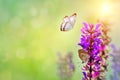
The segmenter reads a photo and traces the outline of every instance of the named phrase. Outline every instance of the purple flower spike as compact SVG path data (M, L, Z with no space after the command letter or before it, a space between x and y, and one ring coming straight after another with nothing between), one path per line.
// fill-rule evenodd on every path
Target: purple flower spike
M102 57L101 59L100 54L101 50L104 50L104 48L102 44L103 44L103 42L101 38L101 33L102 35L100 28L101 24L99 23L95 25L97 26L92 25L94 24L89 24L86 22L82 23L84 24L84 26L81 31L82 31L82 36L81 41L77 44L83 48L81 49L87 53L87 55L89 55L87 63L83 68L84 72L83 73L84 76L82 80L97 80L100 75L101 71L101 67L100 63L102 63ZM81 53L79 54L83 54L85 53Z

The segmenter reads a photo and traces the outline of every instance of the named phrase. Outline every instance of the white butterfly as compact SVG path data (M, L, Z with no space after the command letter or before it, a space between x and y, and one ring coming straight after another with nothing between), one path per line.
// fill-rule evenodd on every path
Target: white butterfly
M60 30L63 31L67 31L72 29L76 21L76 18L77 14L75 12L73 15L69 17L67 16L64 17L64 20L61 25Z

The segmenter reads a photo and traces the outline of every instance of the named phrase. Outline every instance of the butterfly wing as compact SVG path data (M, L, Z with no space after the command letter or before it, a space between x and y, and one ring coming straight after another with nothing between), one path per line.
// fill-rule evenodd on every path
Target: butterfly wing
M72 30L72 26L70 22L67 22L64 27L63 30L64 31L69 31L71 28Z
M89 56L86 51L82 50L84 49L79 49L78 51L79 57L82 61L82 63L84 63L88 60Z
M65 16L60 28L61 31L65 31L63 30L66 25L69 21L69 17L67 16Z
M74 26L75 22L76 22L76 18L77 14L75 13L71 16L70 17L70 21L73 26Z

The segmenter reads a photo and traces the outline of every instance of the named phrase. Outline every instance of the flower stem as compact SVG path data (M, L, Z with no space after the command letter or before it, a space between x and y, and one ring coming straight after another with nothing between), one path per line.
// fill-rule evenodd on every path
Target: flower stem
M90 57L90 71L89 69L90 75L90 80L92 79L92 64L91 66L92 62L92 57Z
M89 69L90 75L90 80L92 79L92 52L93 44L92 46L93 41L91 37L90 40L90 50L89 48L90 55L90 59L89 57L90 63L90 71ZM92 36L92 33L90 33L90 36Z

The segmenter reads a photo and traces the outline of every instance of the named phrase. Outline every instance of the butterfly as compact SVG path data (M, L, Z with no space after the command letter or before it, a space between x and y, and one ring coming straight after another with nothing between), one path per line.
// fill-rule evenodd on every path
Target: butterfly
M69 17L67 16L65 16L61 25L60 30L63 31L68 31L72 29L75 24L76 20L76 18L77 14L75 13Z
M88 54L85 50L81 49L79 49L78 52L79 57L82 61L82 63L83 63L87 62L90 56Z

